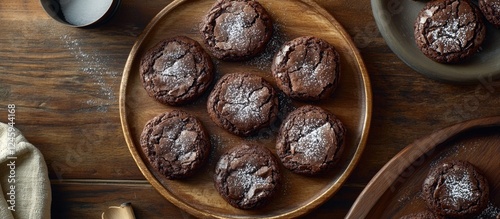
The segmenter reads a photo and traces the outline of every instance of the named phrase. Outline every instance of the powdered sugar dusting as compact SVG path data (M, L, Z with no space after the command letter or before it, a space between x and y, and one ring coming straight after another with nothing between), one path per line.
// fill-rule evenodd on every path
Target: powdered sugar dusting
M232 50L242 52L246 52L249 50L253 50L254 44L262 40L263 31L265 31L265 25L259 18L257 11L250 6L243 2L234 1L231 6L225 9L226 11L216 18L216 24L220 24L215 26L214 31L216 39L216 46L224 50Z
M168 82L169 79L174 78L177 76L181 76L190 71L190 69L188 69L185 63L178 61L176 61L173 65L166 67L161 73L162 77L163 75L165 79L166 77Z
M491 2L490 3L492 8L496 13L496 14L500 13L500 1L493 1Z
M322 82L321 78L318 77L318 69L316 65L316 63L312 63L307 61L304 61L300 67L299 66L300 70L290 73L290 78L293 91L294 90L300 90L300 88L305 87L309 87L313 86L318 85ZM322 84L321 87L323 86Z
M255 166L252 165L247 163L244 168L237 169L232 175L234 176L235 180L237 186L241 186L244 190L244 191L248 191L245 194L245 199L249 199L255 196L255 192L260 188L265 187L268 183L266 179L262 177L255 174L258 170Z
M473 23L466 26L460 26L461 20L465 20L465 15L461 15L459 18L451 19L450 21L440 28L436 28L429 32L428 37L429 41L434 48L440 53L459 52L462 48L466 46L468 41L466 36L468 31L470 31L471 26L476 26Z
M319 161L324 159L324 153L330 142L326 139L333 139L333 131L330 123L326 123L321 126L315 129L299 139L296 143L292 143L291 146L292 153L302 153L306 161L310 162L314 162Z
M473 30L478 27L476 22L472 22L475 18L473 12L465 13L458 13L458 4L454 3L448 7L452 7L451 12L447 14L448 18L445 22L439 19L431 20L428 31L425 36L431 47L436 51L442 54L460 52L463 48L467 47L468 43L473 39ZM421 26L435 12L436 8L432 8L427 10L429 14L425 14L420 20Z
M194 84L195 80L194 74L194 69L187 66L185 62L177 61L171 66L167 68L162 71L161 75L162 80L169 91L168 94L175 95L180 95L177 93L184 93Z
M474 187L471 182L469 174L465 174L460 177L452 176L447 177L445 180L444 184L448 193L449 198L451 198L454 202L458 202L460 200L471 200L473 197L473 191Z
M228 16L225 23L223 29L227 30L229 43L236 44L240 44L242 43L245 36L244 35L245 24L244 20L244 16L242 14L238 14L235 16Z
M153 68L156 74L154 77L158 77L158 79L153 79L159 90L168 91L168 95L180 96L188 91L194 83L196 79L196 69L194 57L188 53L188 47L175 42L171 42L166 47L163 55L157 58L154 63Z
M174 147L171 149L176 153L180 155L180 154L184 154L190 151L192 148L191 146L194 144L197 137L197 133L193 131L186 130L182 130L177 139L175 139Z
M240 84L231 84L228 88L225 94L224 99L228 102L223 106L223 111L235 115L234 118L238 123L247 122L250 120L255 120L259 121L262 119L260 118L262 111L261 106L263 101L259 101L262 97L268 94L269 92L268 88L264 87L256 90L252 87L244 83Z
M474 219L492 219L497 217L497 215L500 215L500 208L495 206L494 205L492 202L489 202L487 208L478 216Z
M188 130L184 130L185 126L181 121L180 123L170 124L166 126L162 129L155 135L161 135L160 141L155 150L159 154L166 160L173 161L178 160L184 165L190 165L195 160L199 153L196 151L195 142L198 136L198 134L194 131Z
M219 38L217 45L223 49L230 49L239 50L239 48L244 48L248 43L246 39L249 37L247 31L248 28L245 25L245 16L241 13L237 14L226 14L217 19L217 23L221 23L220 27L217 25L215 31L220 33L222 37L225 36L225 38Z

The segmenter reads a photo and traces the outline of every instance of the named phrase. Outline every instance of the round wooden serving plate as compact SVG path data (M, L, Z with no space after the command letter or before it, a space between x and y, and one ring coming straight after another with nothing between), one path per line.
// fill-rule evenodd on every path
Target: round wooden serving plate
M213 59L216 67L216 80L224 74L243 71L262 76L275 86L270 70L271 62L274 54L284 42L300 36L313 35L324 39L336 47L341 57L341 79L335 94L323 101L310 103L325 108L339 117L348 129L345 150L336 169L324 175L316 177L306 177L292 173L281 166L283 182L278 194L265 207L254 210L242 210L234 208L225 202L216 191L213 184L214 166L222 153L241 142L251 142L263 145L275 152L275 137L281 122L288 112L307 103L292 101L279 92L280 112L276 122L251 137L243 138L231 134L215 125L208 116L206 109L206 103L209 91L195 101L186 105L174 107L160 104L146 94L140 79L139 67L141 58L146 51L164 38L185 35L203 44L199 32L199 24L204 15L215 1L211 0L176 0L166 7L150 22L133 47L124 69L120 93L120 114L124 135L130 151L139 168L147 179L161 195L180 208L198 217L209 218L267 218L296 217L307 213L331 197L341 186L351 172L358 161L365 146L371 117L371 90L366 69L359 53L350 37L337 21L327 12L311 0L289 0L285 1L263 0L259 1L271 15L275 23L273 37L266 49L260 56L245 62L224 62ZM213 150L206 165L192 177L182 180L168 180L151 167L140 147L139 140L143 128L147 121L159 114L174 109L181 109L199 118L209 133Z
M369 218L398 218L405 215L422 211L426 209L424 201L420 197L421 187L431 167L440 162L459 159L468 161L478 168L488 180L490 191L490 202L493 206L500 207L500 116L468 121L443 129L416 141L405 148L386 164L371 180L354 203L346 218L350 219Z

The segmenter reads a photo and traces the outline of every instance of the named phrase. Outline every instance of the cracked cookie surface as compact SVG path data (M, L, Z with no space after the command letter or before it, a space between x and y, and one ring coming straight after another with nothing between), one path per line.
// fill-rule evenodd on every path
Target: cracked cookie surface
M460 218L474 216L479 214L487 207L489 194L489 188L486 178L480 174L474 166L467 161L453 160L442 163L431 169L422 186L422 197L429 208L439 215L447 217Z
M264 205L274 195L279 187L281 178L278 163L270 151L266 148L261 146L248 144L244 144L236 146L221 156L216 165L214 180L215 187L221 196L230 204L235 207L243 209L251 209Z
M213 56L219 59L231 61L246 60L253 57L262 51L267 43L270 39L272 34L272 20L264 8L257 1L249 0L223 0L217 2L209 11L202 22L200 30L206 46Z
M276 118L278 111L278 99L275 91L271 85L266 80L259 76L246 73L233 73L224 75L216 84L208 98L207 105L207 110L212 121L219 126L234 134L242 136L247 136L252 134L258 130L271 124Z
M417 45L424 55L437 62L444 63L458 63L468 58L477 52L485 38L486 30L481 14L478 8L469 1L465 0L438 0L428 2L424 8L419 13L414 25L414 36Z
M187 37L181 36L170 38L161 41L148 51L141 60L140 70L142 83L149 96L164 104L175 105L183 104L192 100L198 97L208 88L214 77L213 70L213 64L210 57L197 42Z
M272 74L276 81L277 85L284 93L292 98L302 100L318 100L323 99L331 95L337 86L340 75L340 64L339 55L335 48L322 39L311 36L305 36L286 42L277 53L274 58L272 65Z
M210 141L207 133L199 120L185 112L178 110L174 110L159 115L148 121L144 128L140 138L141 147L151 165L162 174L169 179L178 179L190 176L207 160L210 149Z
M332 114L325 110L319 107L310 105L305 105L294 110L286 117L281 126L276 141L276 148L277 154L284 166L288 169L296 173L308 175L316 175L329 170L337 163L342 153L344 145L344 140L346 133L346 129L341 121Z

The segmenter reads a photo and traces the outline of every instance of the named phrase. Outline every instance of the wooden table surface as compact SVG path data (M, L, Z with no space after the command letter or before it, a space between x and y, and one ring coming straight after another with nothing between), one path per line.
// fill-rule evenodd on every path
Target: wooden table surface
M52 218L100 218L100 214L109 206L131 201L137 218L193 218L159 195L144 178L131 157L123 136L119 116L118 102L121 77L126 60L134 42L151 19L171 1L167 0L123 0L118 11L109 22L95 28L75 28L62 25L47 16L37 0L0 0L0 122L7 122L7 104L16 104L16 127L21 130L27 139L41 150L45 157L52 185ZM361 160L352 174L338 193L305 218L342 218L367 183L383 165L408 144L437 130L462 121L500 114L500 82L488 78L478 79L477 83L466 85L449 84L426 78L405 65L388 47L377 29L368 0L352 1L317 0L319 4L330 12L344 27L351 36L362 55L369 73L373 96L373 112L369 138ZM398 1L389 2L397 7Z

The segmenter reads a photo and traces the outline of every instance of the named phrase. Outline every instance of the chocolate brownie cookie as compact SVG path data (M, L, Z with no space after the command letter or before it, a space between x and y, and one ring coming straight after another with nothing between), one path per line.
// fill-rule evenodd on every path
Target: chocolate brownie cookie
M452 160L454 161L444 162L431 169L422 186L422 197L426 202L428 207L437 214L446 217L460 218L473 216L479 214L487 207L489 195L489 188L485 177L480 174L473 165L466 161Z
M272 21L270 17L262 5L253 0L219 0L211 8L202 22L200 31L204 40L206 46L216 58L229 61L246 60L256 55L262 51L272 35L273 28Z
M271 84L259 76L245 73L225 74L217 83L209 96L207 104L207 108L210 118L219 126L234 134L242 136L247 136L264 127L267 126L275 120L278 112L278 99L276 93Z
M500 28L500 0L478 0L478 3L481 11L486 19L487 20L497 28Z
M140 68L141 78L143 85L149 96L153 97L158 101L165 104L176 105L183 104L200 96L209 86L213 79L213 64L210 57L197 42L187 37L181 36L170 38L161 41L148 51L142 58Z
M444 63L457 63L468 58L477 52L485 37L485 33L486 29L481 16L479 9L467 0L438 0L428 2L424 8L419 13L414 25L414 35L417 45L424 55L437 62Z
M296 173L308 175L314 175L322 173L332 168L340 158L344 145L346 130L342 122L329 112L317 106L306 105L298 108L290 113L283 122L280 128L277 138L276 149L278 156L281 160L282 164L288 169Z
M216 189L219 193L228 203L237 208L244 209L249 209L261 206L267 202L276 192L279 187L281 177L278 164L275 158L267 148L260 146L247 144L243 144L233 148L220 157L220 159L216 165L214 181Z
M399 219L444 219L443 217L435 215L433 212L426 210L426 211L415 213L407 215L404 216Z
M153 168L154 168L169 179L177 179L186 177L192 175L196 170L200 168L207 158L210 150L210 144L209 137L201 123L194 117L185 112L178 110L174 110L159 115L148 121L144 128L140 138L140 143L143 151Z
M340 74L340 64L339 55L335 48L326 41L316 37L310 36L300 37L285 43L277 53L274 58L272 65L272 73L276 81L277 85L284 93L292 98L302 100L316 100L323 99L331 95L337 86Z

